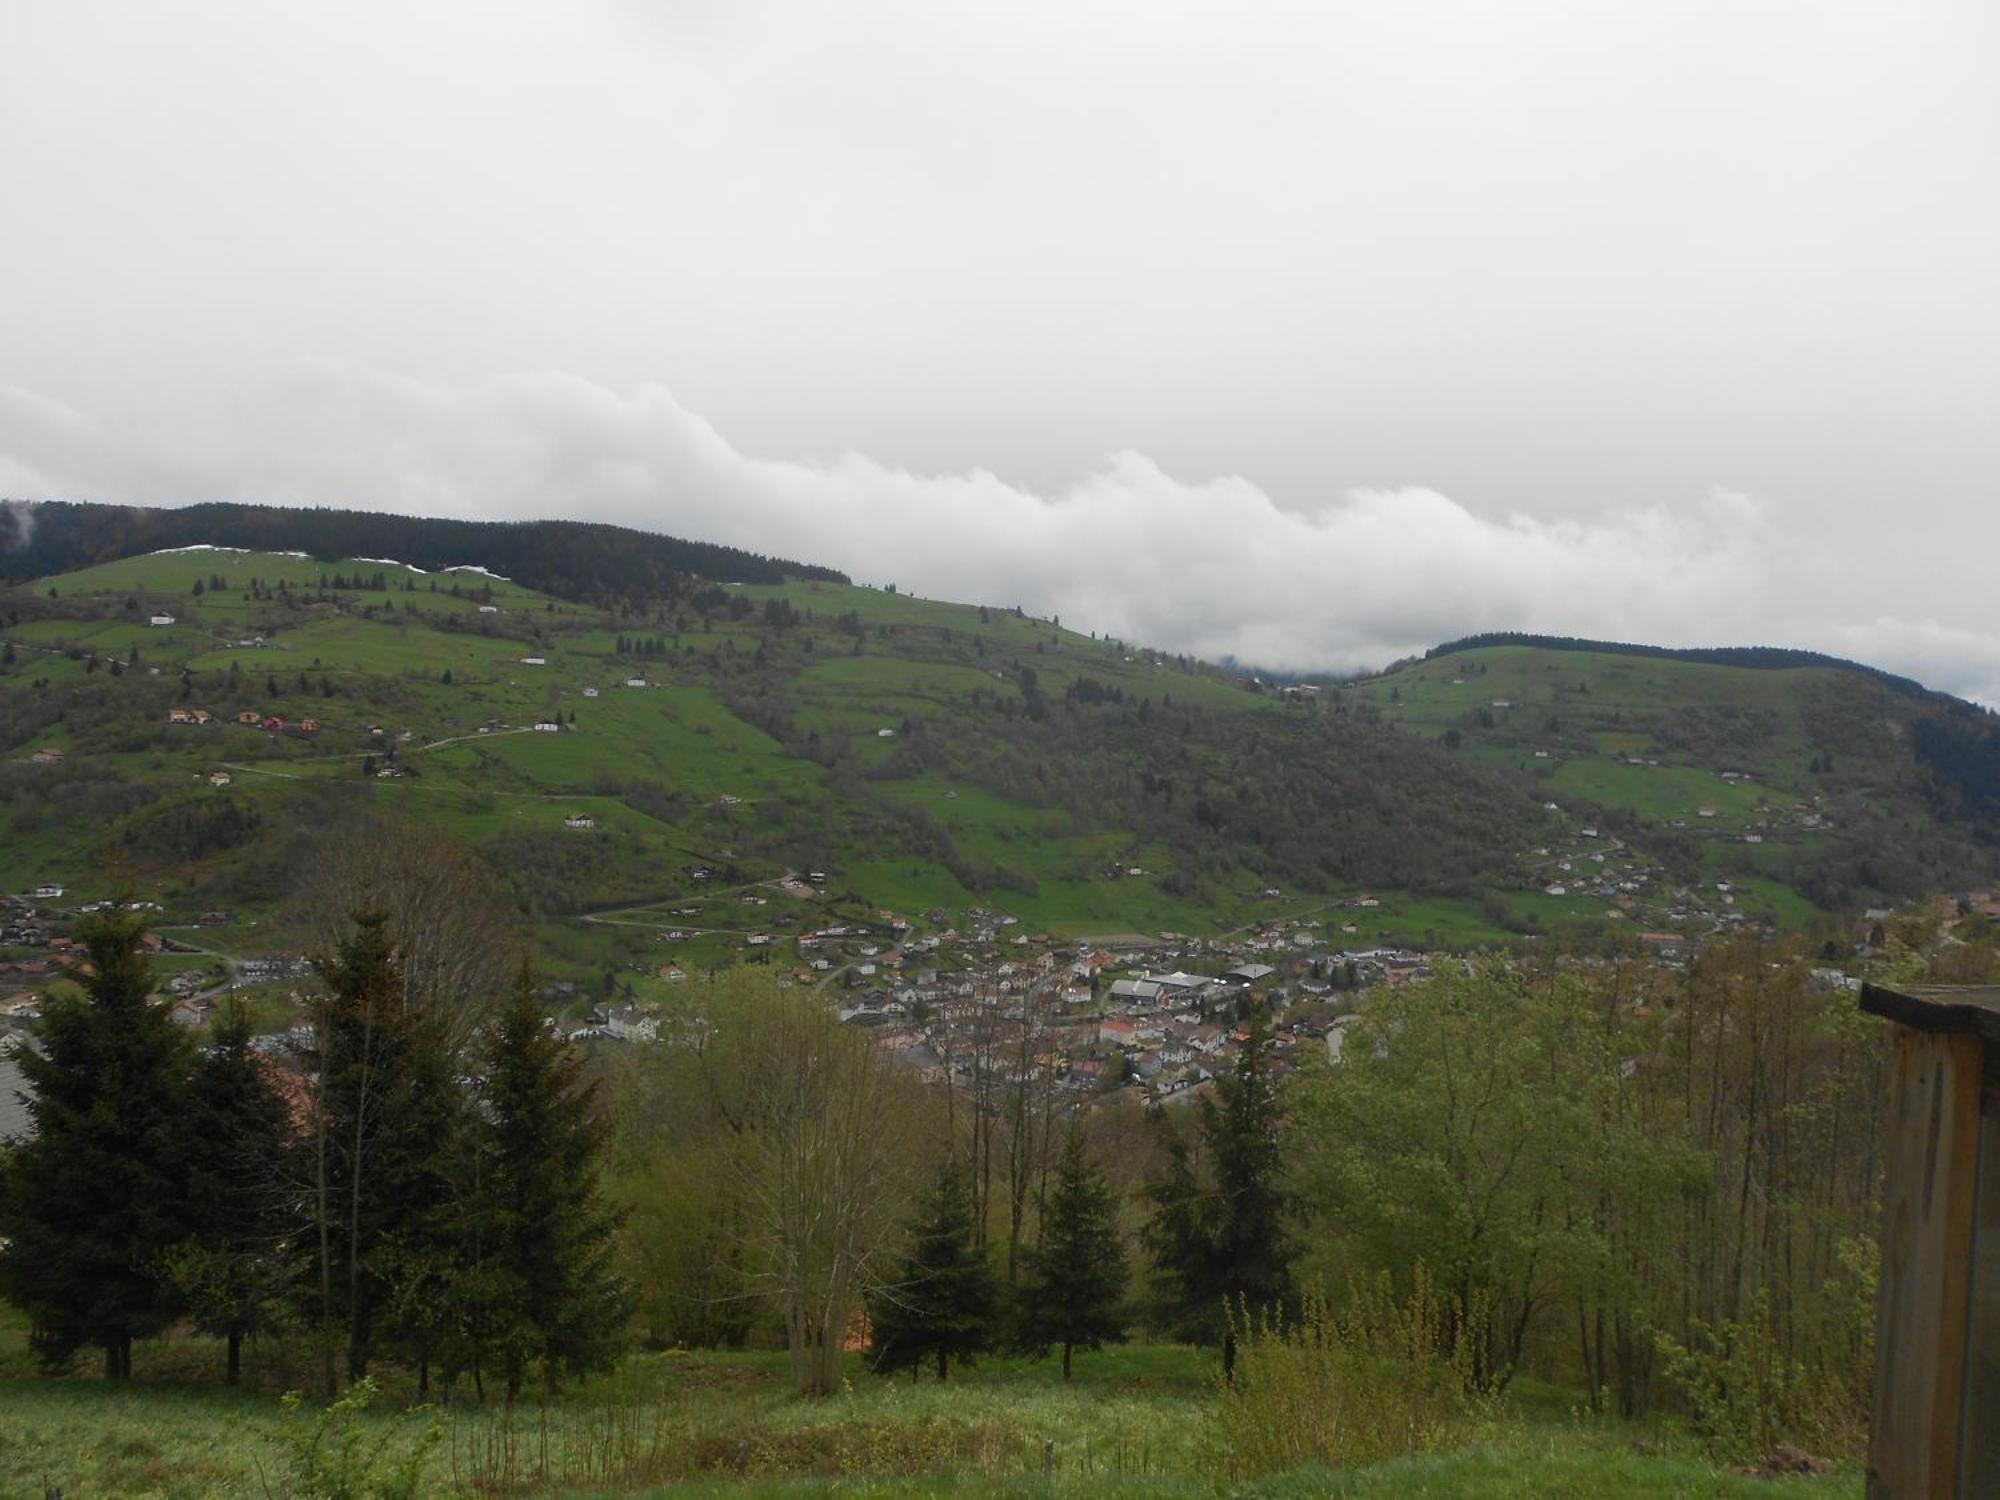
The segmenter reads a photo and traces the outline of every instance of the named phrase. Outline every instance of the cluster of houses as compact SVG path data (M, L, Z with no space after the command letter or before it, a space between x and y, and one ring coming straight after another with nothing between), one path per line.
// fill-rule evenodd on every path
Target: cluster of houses
M1205 941L1172 935L1069 946L1041 937L1000 937L1004 917L992 925L915 941L978 962L953 970L922 968L851 998L843 1011L849 1021L873 1029L885 1046L938 1082L967 1083L996 1057L1027 1058L1057 1092L1082 1097L1128 1092L1157 1102L1191 1095L1233 1064L1253 1004L1270 1018L1273 1067L1281 1075L1296 1066L1302 1049L1325 1046L1359 989L1429 976L1428 956L1400 949L1348 947L1330 943L1319 920L1271 921L1231 938Z
M1429 976L1430 960L1420 952L1340 943L1336 934L1350 924L1312 919L1270 921L1225 939L1201 940L1170 933L1071 944L1025 932L1014 916L974 908L960 926L946 926L943 911L929 912L927 933L888 910L790 933L750 932L740 939L746 951L777 965L793 959L790 982L828 985L847 1023L867 1030L893 1055L939 1085L973 1083L972 1075L1003 1057L1033 1068L1053 1092L1082 1098L1125 1090L1156 1100L1173 1100L1203 1086L1230 1065L1253 1002L1271 1018L1273 1062L1281 1073L1295 1065L1300 1048L1329 1046L1329 1035L1360 989ZM579 1041L615 1044L657 1036L657 1009L629 998L597 1006L570 1034ZM810 896L825 872L772 882L773 892ZM797 924L796 915L784 911L769 919L774 928ZM656 971L669 982L686 977L677 963ZM699 916L699 904L673 908L675 915ZM663 940L682 941L688 933L670 929ZM766 904L754 891L737 899Z
M261 729L268 732L283 732L289 729L305 734L317 734L323 726L316 717L304 716L290 722L280 716L263 714L253 710L243 710L234 715L233 722L241 726ZM166 722L173 725L205 726L218 722L213 714L203 708L175 707L167 710ZM379 733L379 727L371 726L372 732Z
M64 887L46 883L23 894L0 896L0 1034L31 1031L41 1018L42 996L47 987L88 962L86 949L74 938L70 914L53 910L48 903L63 899ZM158 933L147 933L143 941L148 952L159 953L165 945ZM105 903L91 903L92 910Z

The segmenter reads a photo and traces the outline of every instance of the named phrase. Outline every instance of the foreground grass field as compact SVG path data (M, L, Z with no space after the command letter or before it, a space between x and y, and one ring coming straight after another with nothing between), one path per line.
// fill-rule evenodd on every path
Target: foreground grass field
M616 1376L514 1414L464 1404L435 1417L439 1431L422 1494L807 1496L812 1495L1249 1495L1547 1500L1551 1497L1859 1497L1863 1480L1854 1468L1818 1478L1759 1479L1710 1462L1672 1430L1590 1417L1560 1391L1525 1385L1444 1451L1353 1469L1308 1468L1228 1482L1214 1429L1212 1360L1184 1347L1134 1346L1079 1359L1078 1379L1066 1386L1051 1363L990 1359L943 1385L874 1378L856 1360L843 1394L808 1403L788 1395L782 1354L669 1354L635 1356ZM0 1493L179 1497L290 1494L288 1453L319 1421L312 1406L288 1411L271 1390L231 1393L191 1378L214 1352L202 1341L174 1341L139 1351L139 1381L122 1390L93 1379L32 1375L16 1330L8 1330L0 1371ZM360 1424L367 1442L404 1452L431 1419L393 1416L410 1392L392 1387Z

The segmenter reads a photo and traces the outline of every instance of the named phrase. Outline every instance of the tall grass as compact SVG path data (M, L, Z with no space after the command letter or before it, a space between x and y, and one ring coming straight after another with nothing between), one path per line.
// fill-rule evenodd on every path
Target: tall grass
M1309 1294L1295 1324L1273 1313L1232 1314L1239 1352L1233 1382L1222 1388L1217 1409L1218 1467L1229 1477L1243 1479L1312 1464L1339 1467L1424 1452L1467 1438L1487 1412L1487 1403L1475 1393L1474 1351L1484 1340L1490 1308L1480 1303L1467 1308L1440 1294L1420 1264L1407 1295L1397 1296L1386 1277L1351 1285L1346 1305L1337 1310L1320 1294Z
M746 1410L719 1417L670 1400L601 1407L551 1407L490 1415L461 1415L453 1422L447 1439L452 1491L506 1497L579 1490L624 1490L702 1480L808 1478L829 1480L1045 1477L1143 1479L1189 1472L1182 1446L1142 1433L1048 1434L1002 1410L957 1416L899 1409L877 1397L862 1407L816 1421L786 1421L784 1411Z

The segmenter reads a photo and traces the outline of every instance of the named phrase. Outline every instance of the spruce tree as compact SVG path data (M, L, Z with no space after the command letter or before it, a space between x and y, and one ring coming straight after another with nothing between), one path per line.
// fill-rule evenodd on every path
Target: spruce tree
M1251 1310L1281 1305L1291 1295L1291 1247L1286 1227L1289 1199L1283 1181L1278 1135L1279 1107L1268 1059L1269 1035L1264 1009L1253 1005L1235 1066L1215 1084L1221 1103L1202 1099L1195 1123L1200 1155L1179 1135L1167 1139L1167 1171L1146 1190L1154 1211L1148 1228L1163 1324L1181 1336L1222 1345L1225 1377L1233 1375L1235 1344L1230 1309Z
M1254 1307L1276 1306L1291 1294L1290 1246L1286 1222L1289 1206L1279 1142L1279 1101L1269 1062L1269 1031L1264 1005L1254 1004L1235 1070L1217 1082L1222 1103L1213 1137L1217 1184L1222 1204L1217 1249L1229 1295Z
M1095 1350L1108 1342L1123 1342L1126 1324L1123 1304L1128 1278L1125 1251L1115 1224L1115 1199L1101 1172L1089 1160L1081 1127L1071 1124L1042 1220L1040 1242L1025 1253L1026 1276L1020 1289L1020 1330L1023 1344L1041 1354L1060 1344L1064 1380L1070 1379L1073 1349Z
M297 1213L286 1161L291 1142L286 1106L250 1045L251 1029L242 1008L232 1005L223 1015L192 1073L183 1123L187 1174L185 1205L189 1236L171 1251L166 1261L199 1329L226 1341L226 1382L239 1383L242 1340L269 1320L287 1275L286 1239L296 1229Z
M173 1288L160 1269L162 1253L183 1235L183 1111L189 1055L187 1040L164 1006L149 1002L154 981L139 919L117 913L90 918L78 928L90 962L78 974L82 996L60 994L49 1003L43 1022L44 1054L25 1049L17 1059L29 1086L26 1102L35 1133L14 1150L0 1202L0 1290L31 1318L31 1344L47 1365L60 1368L84 1345L102 1347L107 1378L130 1377L132 1340L157 1332L175 1313Z
M614 1272L615 1233L621 1218L601 1193L600 1172L608 1137L596 1083L584 1077L581 1054L550 1028L536 1001L533 972L524 961L509 999L488 1026L480 1126L480 1213L475 1254L491 1348L500 1358L509 1402L517 1398L528 1370L536 1367L551 1390L562 1376L609 1368L617 1359L630 1309L630 1295Z
M983 1248L978 1242L970 1186L961 1167L947 1161L910 1228L912 1241L895 1284L881 1289L870 1307L875 1370L886 1375L908 1366L914 1376L924 1363L933 1361L939 1381L947 1381L951 1359L966 1362L992 1346L997 1288Z
M332 1393L334 1340L344 1338L349 1380L360 1379L383 1337L397 1338L425 1377L431 1344L428 1314L435 1288L449 1282L455 1196L452 1154L460 1143L458 1099L438 1017L408 1000L384 915L364 914L336 957L319 964L328 992L317 1002L306 1062L314 1081L314 1117L310 1142L311 1224L305 1257L314 1271L305 1295L327 1338L324 1381Z

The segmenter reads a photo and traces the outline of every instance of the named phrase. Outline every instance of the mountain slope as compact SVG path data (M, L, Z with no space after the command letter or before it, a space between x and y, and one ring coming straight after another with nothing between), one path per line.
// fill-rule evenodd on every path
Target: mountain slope
M1804 653L1753 651L1680 653L1599 643L1500 638L1493 644L1456 643L1385 675L1338 691L1356 712L1440 743L1472 762L1525 775L1557 801L1578 800L1606 809L1622 827L1645 828L1687 875L1718 872L1775 878L1829 911L1867 900L1953 886L1991 868L2000 827L2000 719L1978 707L1872 669Z
M481 566L428 573L399 562L366 517L336 516L333 526L378 538L359 559L332 560L201 547L123 558L0 591L0 888L55 882L95 894L129 883L177 909L229 908L243 924L276 914L324 831L381 813L405 814L472 845L563 961L590 965L680 930L669 951L688 963L720 962L785 928L895 913L919 926L959 923L974 906L1056 933L1218 931L1277 915L1316 917L1357 941L1482 942L1576 918L1701 927L1760 917L1792 924L1873 900L1982 883L1993 871L1990 715L1870 673L1818 662L1771 668L1516 644L1469 646L1358 684L1270 691L1251 679L1019 615L795 576L731 586L676 572L658 594L560 597Z
M684 589L639 611L594 609L481 573L423 574L393 563L194 550L123 559L7 592L2 605L15 660L0 673L0 746L15 759L0 782L12 821L0 884L105 882L108 860L136 869L182 903L239 906L277 885L311 829L369 808L407 810L480 846L529 911L551 918L682 890L687 868L733 866L746 878L819 868L860 907L917 912L1003 905L1026 922L1062 930L1206 930L1285 908L1267 889L1435 888L1470 875L1498 881L1546 819L1527 791L1374 727L1323 717L1190 662L1087 637L1011 612L925 601L823 581ZM285 720L283 731L238 726L243 713ZM62 750L60 765L19 763L34 748ZM208 724L170 724L175 707L207 712Z

